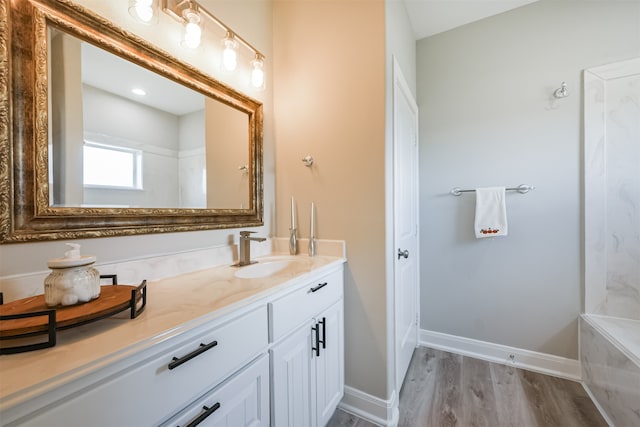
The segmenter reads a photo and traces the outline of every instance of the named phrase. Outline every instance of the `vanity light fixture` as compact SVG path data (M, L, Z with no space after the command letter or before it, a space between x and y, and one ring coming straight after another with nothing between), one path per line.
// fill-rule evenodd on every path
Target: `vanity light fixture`
M189 48L196 48L200 45L203 28L203 24L207 21L206 28L207 32L215 33L216 26L220 31L218 37L222 38L222 66L224 70L233 71L237 68L240 55L239 47L243 46L251 52L251 59L250 64L251 69L250 86L257 90L264 89L265 78L264 69L265 56L249 43L241 37L219 19L212 14L194 0L137 0L144 2L150 2L157 1L161 2L162 11L184 25L185 29L182 45ZM209 26L211 22L215 26Z
M184 19L185 23L184 35L183 37L182 44L186 47L194 49L200 46L202 31L200 14L197 5L193 2L189 2L187 8L183 10L182 15Z
M252 69L251 74L251 82L254 88L259 89L264 89L265 84L264 67L264 58L260 53L256 53L255 58L251 62Z
M237 51L238 43L235 39L234 33L228 30L223 42L224 49L223 50L222 62L225 69L229 71L234 71L237 66Z
M133 17L138 21L144 24L151 24L154 20L155 17L153 0L129 0L129 14Z

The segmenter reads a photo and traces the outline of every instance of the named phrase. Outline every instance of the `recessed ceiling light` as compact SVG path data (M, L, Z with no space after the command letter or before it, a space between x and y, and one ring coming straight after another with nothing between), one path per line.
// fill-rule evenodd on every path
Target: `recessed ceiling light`
M146 93L143 89L139 88L133 88L131 92L137 95L142 96L146 95Z

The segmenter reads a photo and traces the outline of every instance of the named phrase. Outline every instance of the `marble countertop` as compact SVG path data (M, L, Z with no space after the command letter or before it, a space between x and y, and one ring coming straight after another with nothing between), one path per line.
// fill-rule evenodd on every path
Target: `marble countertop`
M0 410L13 406L144 349L178 335L192 328L258 301L297 283L305 277L331 269L345 262L343 257L323 256L310 257L301 255L293 257L286 256L271 256L257 259L262 262L273 260L290 259L290 263L281 270L267 277L251 279L235 277L238 267L222 266L188 273L147 283L147 305L143 313L135 319L130 319L127 311L119 315L76 328L58 332L56 347L20 354L0 356Z

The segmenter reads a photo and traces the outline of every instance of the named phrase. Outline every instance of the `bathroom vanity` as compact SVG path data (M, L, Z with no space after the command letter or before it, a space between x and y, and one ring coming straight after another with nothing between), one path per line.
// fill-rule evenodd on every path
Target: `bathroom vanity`
M0 426L141 426L150 425L193 426L197 425L324 426L342 398L344 385L343 341L343 258L323 256L264 257L259 263L240 268L225 266L202 270L148 283L148 304L144 312L134 320L119 316L59 333L56 347L33 352L0 357Z

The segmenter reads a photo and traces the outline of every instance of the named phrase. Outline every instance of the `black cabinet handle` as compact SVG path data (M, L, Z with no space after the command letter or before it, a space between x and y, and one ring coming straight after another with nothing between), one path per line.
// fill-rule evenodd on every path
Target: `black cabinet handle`
M316 356L319 357L320 355L320 347L319 330L319 326L317 323L316 325L312 327L312 329L315 333L315 346L312 346L312 351L316 351Z
M316 292L327 285L328 283L329 282L325 282L323 283L317 285L317 286L310 288L310 292Z
M171 370L192 359L197 356L214 347L218 345L218 341L213 341L208 344L201 343L199 348L180 358L173 357L173 361L168 364L168 369Z
M324 316L322 320L317 323L322 324L322 340L320 340L320 343L322 343L322 348L325 349L326 349L326 319Z
M220 403L218 402L211 407L209 409L207 406L203 406L203 411L201 414L188 424L184 427L195 427L220 408Z

